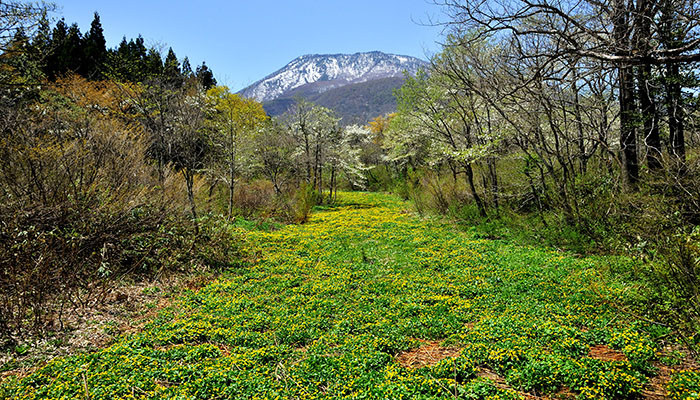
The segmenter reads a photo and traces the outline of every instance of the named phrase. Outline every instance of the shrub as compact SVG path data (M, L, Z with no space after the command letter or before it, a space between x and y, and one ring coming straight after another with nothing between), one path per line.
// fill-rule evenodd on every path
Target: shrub
M100 205L97 198L85 201L54 206L38 206L28 209L18 210L12 207L4 207L1 212L3 222L0 227L0 329L5 334L22 332L27 329L38 330L51 327L55 324L62 324L62 312L68 308L89 307L103 300L108 291L109 283L128 273L144 273L153 250L153 240L161 224L161 212L147 208L114 209Z
M661 317L665 323L675 328L686 337L686 344L696 348L698 341L698 333L700 329L700 231L696 228L691 234L679 234L666 240L666 245L659 246L660 257L645 270L653 298L650 299L650 303L655 309L655 314Z
M259 180L249 182L242 182L238 184L234 194L234 204L240 215L244 217L249 218L257 215L265 217L274 212L274 203L275 193L274 186L269 181Z

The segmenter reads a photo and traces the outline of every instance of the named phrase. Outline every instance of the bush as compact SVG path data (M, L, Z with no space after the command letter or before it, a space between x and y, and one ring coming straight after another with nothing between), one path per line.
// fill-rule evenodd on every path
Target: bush
M26 106L0 110L0 157L3 161L0 165L0 337L9 338L30 331L38 332L62 327L65 313L96 306L105 300L111 288L123 278L153 277L164 271L205 262L220 265L222 259L236 257L229 239L224 247L218 245L225 232L210 226L198 240L194 233L195 226L181 213L186 204L181 177L165 165L156 168L147 162L145 155L150 140L139 126L127 121L118 85L107 82L89 82L81 78L68 78L43 92L37 102ZM211 246L198 246L196 240L210 241Z
M691 234L680 234L666 240L664 245L658 245L660 257L654 262L649 264L646 274L653 297L649 301L650 305L654 308L654 313L660 317L665 323L679 331L686 339L686 344L697 350L700 328L700 231L697 227Z
M296 191L293 197L293 201L291 205L291 215L293 215L293 222L302 223L307 221L313 206L319 203L320 199L320 194L309 185L302 184Z
M115 209L100 206L97 200L48 207L39 205L31 209L17 210L11 207L2 208L2 223L0 227L0 327L0 334L18 333L28 329L41 330L62 323L62 312L69 308L89 307L103 300L107 293L108 283L128 273L144 273L151 250L145 247L150 245L142 240L146 237L152 240L161 225L161 213L147 208Z
M236 188L234 195L234 204L239 214L246 218L255 216L268 217L274 213L274 205L275 193L274 186L270 182L262 180L257 180L249 183L245 182L239 183Z
M302 183L297 187L290 186L280 193L276 193L271 182L264 180L258 180L250 182L239 183L234 196L234 204L238 215L248 219L271 219L280 221L284 223L302 223L306 222L313 206L320 202L320 196L311 186Z

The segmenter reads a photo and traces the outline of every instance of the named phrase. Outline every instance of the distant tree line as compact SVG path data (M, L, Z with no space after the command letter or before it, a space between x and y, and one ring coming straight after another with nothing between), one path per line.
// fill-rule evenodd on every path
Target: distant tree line
M62 19L58 20L52 29L46 13L43 11L30 38L23 27L15 29L4 50L7 74L11 68L16 72L20 70L35 80L45 76L50 82L73 73L90 80L101 80L110 79L126 82L142 82L151 78L164 76L173 80L195 78L207 89L217 85L212 70L204 62L193 70L187 57L183 59L181 64L173 49L169 48L164 59L160 50L155 47L147 48L141 35L134 39L123 38L119 45L114 48L107 48L99 13L95 13L89 30L82 34L76 23L69 25ZM20 65L18 58L14 54L23 58ZM31 70L27 68L29 62L32 66Z

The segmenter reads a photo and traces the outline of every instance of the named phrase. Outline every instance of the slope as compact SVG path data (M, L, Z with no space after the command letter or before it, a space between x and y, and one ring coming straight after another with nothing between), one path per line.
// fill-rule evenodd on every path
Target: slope
M419 69L428 65L425 61L412 57L385 53L374 51L369 52L350 54L314 54L298 57L279 70L243 89L239 92L242 96L264 102L284 97L290 97L290 93L301 86L305 86L317 93L345 85L392 77L402 77L405 71L414 75Z
M393 77L385 78L343 86L318 93L314 90L308 90L307 85L298 88L291 92L289 96L273 100L264 104L264 108L269 115L276 116L283 114L294 106L296 96L301 97L314 103L335 110L342 119L344 124L355 123L364 124L376 116L394 112L396 108L396 101L392 92L403 84L404 78Z

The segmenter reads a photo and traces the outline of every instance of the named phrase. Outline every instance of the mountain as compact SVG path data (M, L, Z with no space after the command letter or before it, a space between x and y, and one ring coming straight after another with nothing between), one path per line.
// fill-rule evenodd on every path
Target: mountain
M284 97L263 103L264 108L269 115L276 116L283 114L294 105L296 96L302 97L316 104L335 110L338 115L343 118L343 123L348 124L356 123L363 124L376 116L394 112L396 108L396 101L392 92L403 84L404 78L394 77L392 78L382 78L360 83L346 85L319 93L310 92L305 90L293 91L294 96ZM305 85L300 89L306 89Z
M270 115L280 115L293 106L295 97L302 97L323 106L333 109L343 117L346 122L364 122L375 116L393 111L396 105L392 94L393 90L402 84L404 77L404 70L413 75L421 68L429 65L424 61L413 57L390 54L375 51L366 53L321 55L305 55L294 60L281 69L239 92L243 96L261 101Z

